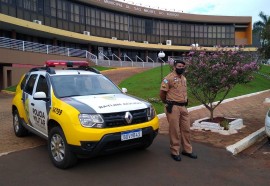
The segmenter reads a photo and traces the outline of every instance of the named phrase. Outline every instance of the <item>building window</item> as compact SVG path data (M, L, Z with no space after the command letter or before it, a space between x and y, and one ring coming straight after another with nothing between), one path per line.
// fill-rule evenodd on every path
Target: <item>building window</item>
M198 23L183 21L185 22L164 20L153 18L141 17L138 15L129 14L107 10L90 5L84 5L72 0L0 0L0 12L12 16L31 21L36 19L42 21L42 24L66 30L78 32L82 33L85 30L90 31L92 36L93 35L104 37L116 37L124 40L128 39L140 42L146 40L152 43L163 43L167 40L172 40L173 44L189 45L197 41L200 45L209 46L219 44L228 46L229 45L234 45L235 35L235 29L233 24L224 24L206 23L202 24Z
M27 10L34 11L36 12L37 10L37 0L23 0L21 5L23 6L21 7Z
M67 2L59 1L57 3L57 10L58 8L57 13L57 17L61 19L68 20L68 15L69 15Z
M101 11L100 17L101 23L101 27L105 28L106 22L105 16L105 12L103 11Z

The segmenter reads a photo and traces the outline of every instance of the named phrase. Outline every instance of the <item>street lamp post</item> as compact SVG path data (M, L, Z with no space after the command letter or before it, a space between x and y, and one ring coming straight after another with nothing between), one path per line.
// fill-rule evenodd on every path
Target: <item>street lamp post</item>
M263 57L264 60L265 58L265 48L266 40L262 38L260 40L261 46L261 50Z
M262 49L263 45L263 39L260 39L261 47Z
M163 58L165 57L165 53L162 51L161 50L158 54L158 58L162 59ZM163 61L161 61L161 82L163 78Z

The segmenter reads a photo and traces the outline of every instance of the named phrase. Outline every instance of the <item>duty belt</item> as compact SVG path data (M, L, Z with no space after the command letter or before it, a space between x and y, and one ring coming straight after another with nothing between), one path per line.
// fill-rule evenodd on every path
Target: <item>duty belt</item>
M183 102L169 101L167 99L166 103L170 105L170 104L173 105L182 106L186 106L187 104L187 102Z
M166 100L166 109L169 114L170 112L171 114L173 105L182 106L187 106L188 102L181 103L181 102L170 101Z

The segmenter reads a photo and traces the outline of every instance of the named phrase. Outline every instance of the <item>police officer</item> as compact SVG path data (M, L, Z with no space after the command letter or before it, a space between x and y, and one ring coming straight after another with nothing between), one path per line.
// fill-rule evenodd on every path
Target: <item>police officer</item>
M180 148L183 156L184 155L197 160L197 155L193 153L190 138L190 125L189 114L186 107L188 102L187 95L187 87L186 78L182 75L185 70L185 62L182 60L175 60L174 62L173 71L164 78L161 84L160 91L160 97L162 101L165 105L165 110L169 126L170 145L171 157L176 161L181 161L180 152Z

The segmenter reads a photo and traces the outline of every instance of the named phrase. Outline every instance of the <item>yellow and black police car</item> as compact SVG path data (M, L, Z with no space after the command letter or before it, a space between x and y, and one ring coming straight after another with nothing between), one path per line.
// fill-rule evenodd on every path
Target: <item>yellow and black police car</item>
M24 75L17 87L15 95L12 103L13 123L15 134L19 137L25 136L29 131L38 135L48 140L48 150L50 158L56 167L64 169L72 166L76 164L77 158L82 156L91 157L99 155L132 148L146 148L150 146L158 132L159 124L155 111L151 104L141 99L126 94L126 88L120 89L110 80L93 68L88 67L88 62L84 61L71 61L49 60L45 62L45 67L34 68ZM65 69L57 69L56 66L66 66Z

